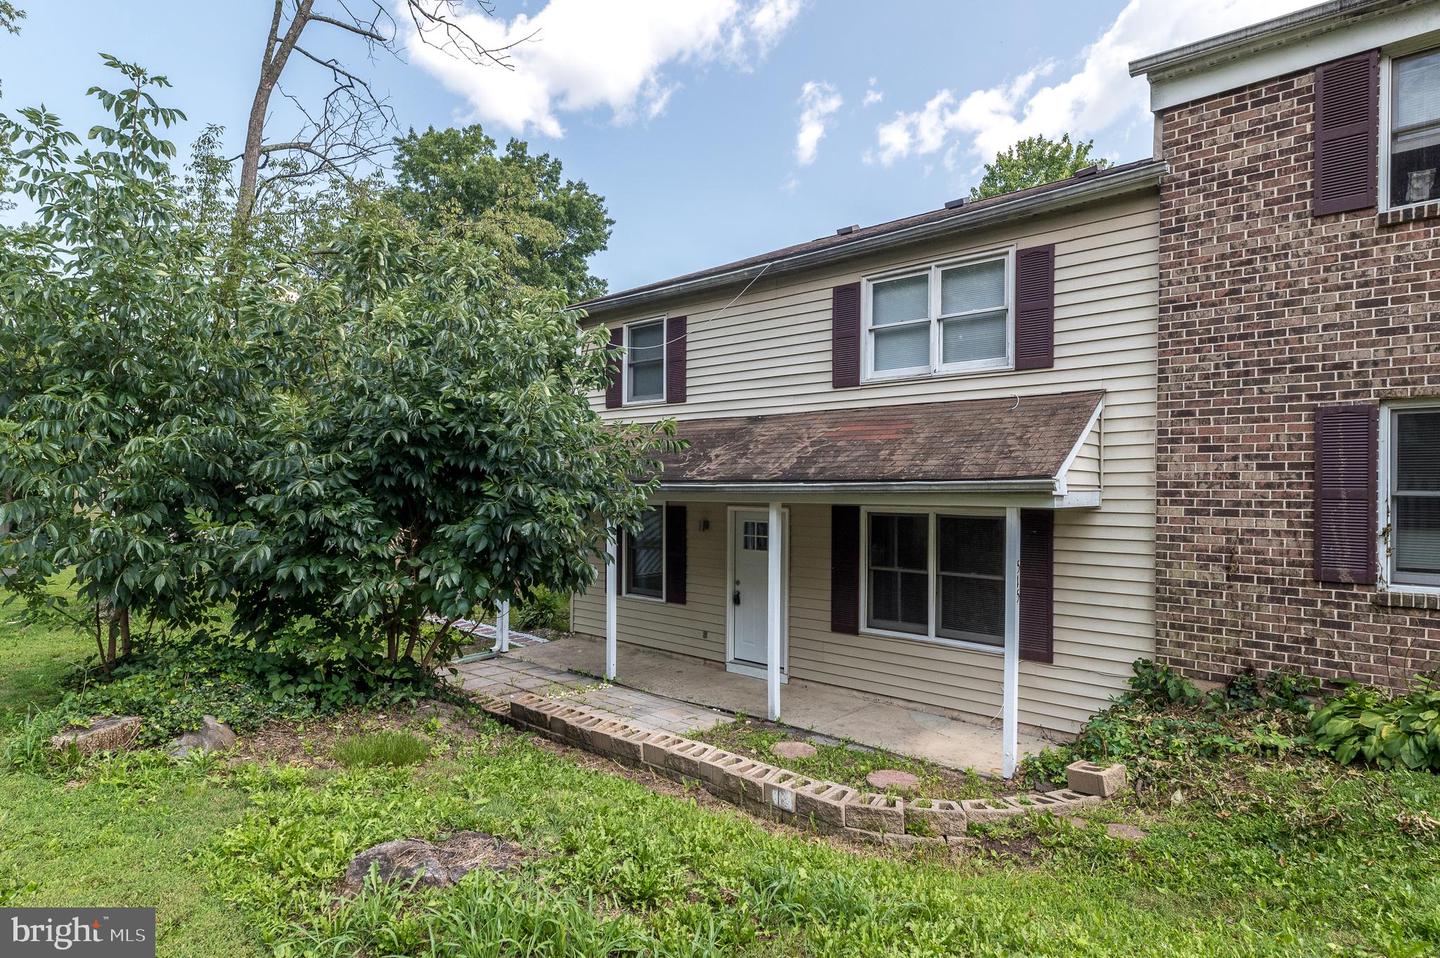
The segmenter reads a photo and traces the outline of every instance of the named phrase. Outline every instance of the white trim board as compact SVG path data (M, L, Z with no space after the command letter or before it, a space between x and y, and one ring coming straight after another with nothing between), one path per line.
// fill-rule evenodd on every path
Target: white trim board
M1431 1L1369 13L1365 19L1338 17L1255 37L1173 65L1146 66L1157 58L1147 58L1131 63L1132 75L1149 74L1151 110L1157 112L1263 81L1309 69L1321 64L1372 49L1388 47L1430 33L1440 33L1440 2Z

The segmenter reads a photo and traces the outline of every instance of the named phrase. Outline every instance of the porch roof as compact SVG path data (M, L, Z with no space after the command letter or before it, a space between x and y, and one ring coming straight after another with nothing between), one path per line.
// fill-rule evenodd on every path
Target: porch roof
M813 411L762 416L680 421L679 435L690 442L687 449L662 457L662 488L670 490L737 489L776 486L843 488L939 487L966 490L1064 492L1064 473L1097 421L1104 391L1092 391Z

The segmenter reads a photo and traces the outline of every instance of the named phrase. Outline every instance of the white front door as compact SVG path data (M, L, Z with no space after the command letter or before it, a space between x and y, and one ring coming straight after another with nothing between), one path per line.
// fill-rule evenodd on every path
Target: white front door
M732 557L733 563L730 601L733 605L731 618L733 659L737 662L764 667L768 661L768 570L769 524L767 511L738 511L731 512Z

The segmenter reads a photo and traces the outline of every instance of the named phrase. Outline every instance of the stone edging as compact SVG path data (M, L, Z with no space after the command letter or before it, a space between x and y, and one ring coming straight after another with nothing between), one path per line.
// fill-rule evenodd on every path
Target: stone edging
M956 801L924 798L906 799L882 793L865 793L837 783L813 779L696 741L623 723L582 707L528 693L512 696L506 703L492 698L481 702L486 711L499 720L675 780L695 782L712 794L756 815L858 840L906 847L923 844L967 844L975 840L965 836L969 823L993 821L1032 812L1065 813L1097 804L1123 786L1124 767L1071 769L1071 787L1046 793L1028 792L993 798Z

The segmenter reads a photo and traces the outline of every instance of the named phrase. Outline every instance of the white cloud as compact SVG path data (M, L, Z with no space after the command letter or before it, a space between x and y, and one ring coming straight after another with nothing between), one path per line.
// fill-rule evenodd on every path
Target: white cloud
M661 114L680 85L668 75L676 65L701 65L721 60L742 68L770 52L799 14L804 0L613 0L604 4L589 0L550 0L534 15L520 14L508 21L473 11L457 18L458 24L489 50L507 47L511 69L475 64L429 44L412 28L406 45L413 60L468 102L468 118L499 125L515 132L533 131L552 137L564 136L560 115L607 108L617 123Z
M879 90L877 86L877 78L872 76L868 79L867 88L862 101L862 106L867 107L881 102L884 98L883 91Z
M816 158L819 144L825 135L830 118L843 104L844 100L832 84L810 80L803 85L799 99L801 110L796 138L795 153L796 162L802 166L812 164Z
M1298 9L1314 0L1131 0L1101 36L1082 52L1079 69L1051 84L1035 88L1036 82L1056 71L1051 61L1039 64L1003 83L963 95L942 88L917 110L899 113L876 129L876 148L865 157L888 165L908 156L932 154L945 148L944 163L952 169L963 152L986 161L1021 138L1041 134L1055 137L1065 132L1087 138L1121 120L1143 117L1147 109L1147 85L1143 78L1129 78L1127 66L1131 60Z

